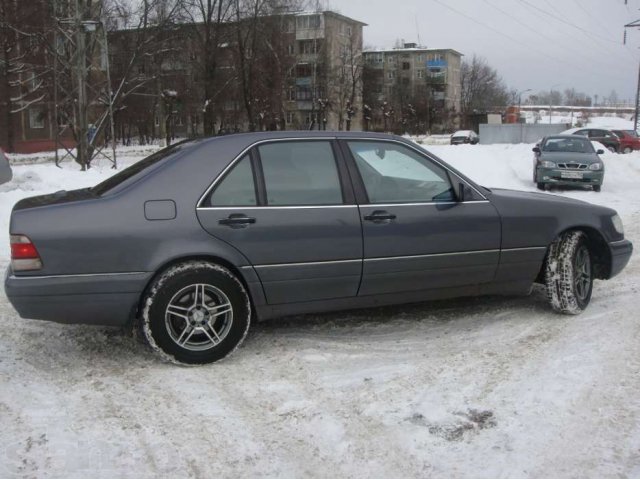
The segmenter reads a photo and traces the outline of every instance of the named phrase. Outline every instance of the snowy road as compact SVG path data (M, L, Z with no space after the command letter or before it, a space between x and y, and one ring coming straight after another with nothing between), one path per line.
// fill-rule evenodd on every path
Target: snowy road
M539 288L529 298L493 298L467 299L271 321L254 326L242 348L222 363L196 368L181 368L162 363L119 330L59 325L19 319L0 290L0 476L127 476L432 477L640 477L640 323L636 309L640 295L640 263L635 254L626 270L610 282L596 282L591 307L579 317L564 317L551 313ZM530 145L435 147L429 149L485 185L532 190ZM605 156L607 171L602 193L575 191L557 193L611 206L621 213L630 240L640 246L640 154ZM0 268L6 267L8 213L13 202L24 196L92 183L111 173L107 169L80 175L46 165L16 167L17 187L0 186Z

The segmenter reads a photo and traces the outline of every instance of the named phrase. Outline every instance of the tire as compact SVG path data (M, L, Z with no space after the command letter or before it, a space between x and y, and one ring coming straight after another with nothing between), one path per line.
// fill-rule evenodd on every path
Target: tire
M593 187L592 187L594 192L600 192L601 190L601 185L593 185Z
M593 287L593 261L585 233L578 231L572 231L563 234L550 245L545 267L545 281L548 300L553 310L560 313L574 315L581 313L588 305L590 301Z
M606 147L611 153L616 153L617 151L615 147L610 145Z
M538 183L540 182L536 183L537 190L538 189L544 191L546 189L546 185L543 183Z
M195 365L215 362L232 353L244 341L250 325L251 305L249 297L242 283L226 268L204 261L189 261L171 267L154 280L144 299L142 315L142 328L145 339L152 349L166 360L174 363Z
M623 153L627 154L632 153L633 149L630 147L625 147L623 151Z

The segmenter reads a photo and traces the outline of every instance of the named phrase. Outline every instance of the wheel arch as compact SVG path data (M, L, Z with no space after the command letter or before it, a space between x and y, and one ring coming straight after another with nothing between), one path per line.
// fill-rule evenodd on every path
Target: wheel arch
M606 279L610 278L612 261L610 249L603 235L594 227L586 225L580 225L567 228L557 233L552 242L561 236L571 231L582 231L586 236L590 252L593 254L594 278L599 279ZM549 244L539 273L536 282L544 281L544 273L549 251Z
M190 261L203 261L218 265L228 269L242 284L246 291L251 302L252 311L255 312L255 307L257 292L251 288L245 275L239 267L229 260L220 256L207 254L192 254L175 257L165 262L158 267L148 281L141 293L132 316L132 321L135 321L139 316L142 310L144 300L151 287L156 279L173 266Z

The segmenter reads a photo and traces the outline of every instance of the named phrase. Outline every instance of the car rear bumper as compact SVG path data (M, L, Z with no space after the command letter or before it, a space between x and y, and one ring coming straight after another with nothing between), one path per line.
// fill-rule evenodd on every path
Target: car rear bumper
M22 318L45 320L63 323L72 323L117 326L126 324L135 314L142 292L153 274L145 272L42 276L15 276L9 267L5 275L5 292L10 302Z
M633 252L633 244L627 240L623 240L609 243L609 246L611 254L611 271L609 277L610 279L621 272L627 264Z
M537 168L537 178L539 183L551 184L565 186L578 186L603 185L604 171L581 170L577 171L560 169L555 169ZM576 176L580 175L581 178L566 178L573 173Z

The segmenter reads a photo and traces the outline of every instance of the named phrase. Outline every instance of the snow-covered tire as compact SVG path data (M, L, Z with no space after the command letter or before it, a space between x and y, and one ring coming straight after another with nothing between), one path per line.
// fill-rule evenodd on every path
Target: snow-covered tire
M628 146L624 148L623 153L628 154L633 152L633 149L630 147Z
M244 339L250 326L251 306L249 297L242 283L227 268L205 261L188 261L169 268L155 279L144 298L141 325L144 336L150 347L165 359L174 363L187 364L207 364L222 359L234 351Z
M579 231L571 231L563 234L551 244L546 261L545 272L545 281L548 301L555 311L565 314L579 314L587 307L590 301L593 287L593 261L586 235Z

